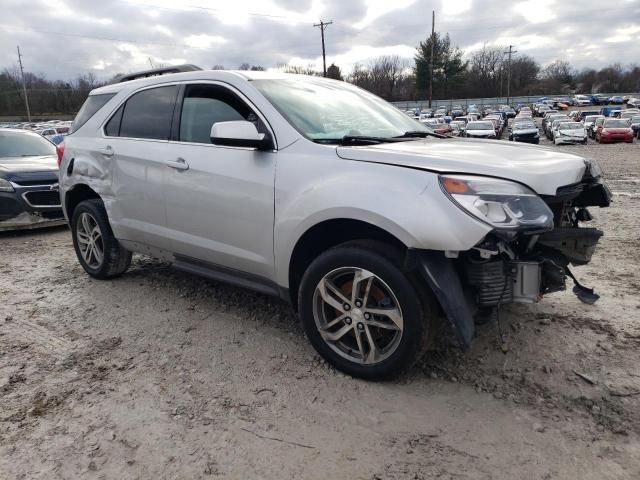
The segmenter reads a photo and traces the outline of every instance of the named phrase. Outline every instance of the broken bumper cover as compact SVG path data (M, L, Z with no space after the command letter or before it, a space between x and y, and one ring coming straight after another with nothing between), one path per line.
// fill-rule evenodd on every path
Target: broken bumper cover
M37 228L51 226L66 224L61 208L59 194L56 183L49 184L25 186L13 183L14 192L0 192L0 231Z
M22 213L8 220L0 221L0 231L17 230L23 230L40 228L64 225L66 225L66 221L60 211L60 216L51 218L44 217L36 213L22 212Z

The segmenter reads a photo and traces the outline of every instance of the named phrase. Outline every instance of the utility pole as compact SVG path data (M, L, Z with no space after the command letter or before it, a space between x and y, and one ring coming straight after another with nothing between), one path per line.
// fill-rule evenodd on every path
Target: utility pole
M318 24L314 24L314 27L320 27L322 44L323 67L323 74L325 78L327 76L326 57L325 45L324 32L327 26L332 24L333 22L332 21L328 22L324 22L321 20L322 21Z
M28 121L31 122L31 117L29 103L27 93L25 80L22 61L21 60L21 53L18 45L17 47L18 57L21 74L24 95Z
M512 54L518 53L516 52L518 51L513 50L514 45L509 45L509 50L508 52L504 52L504 54L508 54L508 67L507 94L507 104L510 104L510 100L511 74L511 70Z
M151 57L148 57L148 61L152 69L155 68L152 62Z
M430 64L429 92L429 108L433 107L432 106L433 86L433 72L434 54L435 32L435 11L432 11L432 26L431 41Z

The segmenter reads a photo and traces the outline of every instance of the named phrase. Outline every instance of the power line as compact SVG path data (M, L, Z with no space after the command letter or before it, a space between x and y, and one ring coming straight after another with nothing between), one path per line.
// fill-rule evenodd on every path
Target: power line
M319 27L321 32L322 49L323 65L323 72L325 78L327 75L326 58L325 43L324 32L327 27L328 26L334 23L333 22L333 21L328 22L324 22L321 20L319 24L314 24L313 26L315 27Z

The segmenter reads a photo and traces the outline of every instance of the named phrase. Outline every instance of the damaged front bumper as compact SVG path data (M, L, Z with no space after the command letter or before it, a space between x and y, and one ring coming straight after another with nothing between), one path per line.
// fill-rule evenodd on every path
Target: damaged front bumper
M57 180L52 181L48 178L32 180L27 184L11 182L13 191L7 192L0 192L0 231L30 229L60 225L66 224L62 211L58 189Z
M514 237L505 237L496 232L489 235L471 250L464 252L447 252L418 250L412 251L411 262L431 288L463 347L468 347L474 334L476 316L508 303L531 303L539 301L545 294L565 290L567 277L574 281L573 291L581 301L592 304L599 298L593 291L581 285L570 270L570 265L584 265L590 261L603 231L582 226L593 218L586 207L608 207L611 200L611 193L603 182L599 171L594 167L589 169L580 183L559 188L555 196L543 198L554 213L554 227L551 231L532 233L523 233Z

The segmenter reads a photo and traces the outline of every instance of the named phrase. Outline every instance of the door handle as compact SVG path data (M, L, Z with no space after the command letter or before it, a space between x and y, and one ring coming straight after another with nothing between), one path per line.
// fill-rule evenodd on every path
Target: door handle
M176 170L180 170L182 171L187 170L189 169L189 165L183 158L179 158L175 161L169 161L167 162L167 166Z
M110 146L106 146L106 147L99 149L98 150L99 153L107 157L110 157L114 155L114 151L112 147Z

